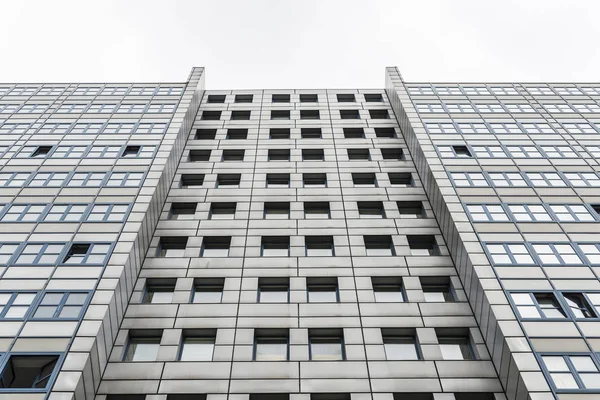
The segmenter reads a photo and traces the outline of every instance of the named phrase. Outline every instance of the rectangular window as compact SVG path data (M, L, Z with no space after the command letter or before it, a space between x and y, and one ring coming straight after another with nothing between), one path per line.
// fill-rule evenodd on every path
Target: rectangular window
M306 139L318 139L322 138L322 132L321 128L301 128L301 138Z
M242 161L244 160L245 150L241 149L242 150L232 149L224 149L222 155L222 161Z
M289 120L290 118L290 110L272 110L271 113L271 120Z
M543 151L547 158L577 158L579 157L575 151L569 146L554 146L544 145L539 147Z
M196 278L194 281L192 303L222 303L223 297L225 278Z
M546 172L542 173L524 172L525 175L534 187L565 187L566 183L562 179L558 173L550 173Z
M370 160L370 155L369 150L370 149L367 148L363 149L347 149L347 153L349 161L350 160Z
M564 173L564 175L571 185L575 187L600 187L600 179L595 173L591 172L586 172L584 173Z
M33 315L33 319L78 319L82 313L83 307L88 297L88 292L46 292L43 296Z
M368 256L391 256L395 255L394 246L391 235L364 235L363 238L365 246L366 254Z
M182 174L181 177L181 187L184 188L198 188L202 186L204 181L204 174Z
M36 297L37 293L27 293L29 292L14 293L0 292L0 319L23 319L27 314L33 302Z
M510 297L516 308L521 318L525 319L532 318L536 319L543 318L553 318L564 319L566 318L566 314L553 292L542 292L524 293L514 292L510 293Z
M156 361L162 335L162 331L152 330L142 330L138 331L129 331L129 337L124 356L123 361L140 362L149 362Z
M469 204L464 206L465 207L470 218L473 222L508 222L509 218L504 209L501 205L485 204Z
M404 172L400 173L388 173L388 178L390 182L391 185L403 187L409 187L414 186L414 181L412 178L412 174L409 172Z
M289 278L259 277L258 282L258 296L257 301L260 303L289 303Z
M180 203L172 203L169 215L169 219L176 220L193 220L197 207L197 203L187 202L182 202Z
M407 235L408 244L412 255L415 256L436 256L441 255L440 250L436 242L435 236L431 235Z
M358 211L360 218L386 218L385 210L384 209L383 202L379 201L357 201Z
M339 102L355 102L355 95L353 94L338 94L336 95L338 103Z
M253 101L253 95L251 94L237 94L236 96L235 94L234 102L237 103L252 103Z
M311 328L308 333L310 346L309 359L312 361L328 361L345 360L344 342L343 329L319 329Z
M513 218L512 219L518 222L547 222L552 221L552 219L543 205L509 204L507 206Z
M389 329L382 328L381 331L386 357L387 360L420 360L417 342L415 329Z
M241 174L218 174L217 177L216 183L216 187L239 187L240 182L241 178Z
M59 260L59 258L65 247L65 243L28 243L21 249L20 253L13 263L17 265L27 264L34 265L55 265ZM13 246L7 245L3 245L1 249L2 254ZM16 251L16 246L14 248Z
M254 361L285 361L289 359L289 329L255 329L254 334Z
M231 128L233 129L228 129L227 132L226 139L229 140L243 140L247 139L248 132L248 128Z
M269 149L268 152L267 157L268 155L268 161L290 161L290 149Z
M359 110L340 110L340 118L343 119L360 119L360 115Z
M365 137L364 128L343 128L344 138L349 139L361 139Z
M302 149L302 160L305 161L324 161L324 153L323 149Z
M395 128L385 128L381 127L383 128L374 128L376 137L379 138L395 138L396 136Z
M206 110L202 112L202 116L201 119L204 120L220 120L222 111L206 111Z
M251 111L247 110L235 110L231 112L231 120L250 120L251 115Z
M469 149L466 145L455 145L451 146L437 146L438 152L442 158L471 158L472 155Z
M458 133L456 126L452 123L436 123L426 122L425 125L426 130L431 134L454 134Z
M587 297L580 293L571 293L565 292L562 294L573 316L577 319L598 318L598 315L594 309L590 304ZM597 299L597 295L590 294L588 297Z
M0 265L7 265L9 261L14 255L19 246L19 244L0 243ZM62 251L62 247L61 249L58 251Z
M534 265L535 262L527 247L521 243L515 243L503 244L500 243L496 244L484 244L484 248L486 249L493 264L498 265Z
M306 280L308 299L308 303L335 303L339 302L338 287L338 281L337 277L307 277Z
M59 355L17 355L11 354L5 367L0 377L0 389L45 389L48 385L53 374L59 359Z
M269 138L272 139L289 139L290 137L290 129L288 128L271 128L269 131Z
M264 202L264 219L289 219L290 211L290 202Z
M272 103L289 103L290 101L290 95L288 94L273 94L271 100Z
M419 277L424 296L426 302L453 302L456 301L452 292L451 282L449 277Z
M130 172L124 173L112 172L106 184L107 187L139 187L141 183L144 173L134 173Z
M329 202L304 202L304 210L306 219L327 219L331 218L330 211L330 206Z
M584 205L572 204L574 205L562 204L556 204L552 205L548 205L548 206L558 221L563 222L592 222L596 220L594 217Z
M211 150L205 150L191 149L189 152L189 156L188 161L193 162L206 162L210 160L211 152Z
M81 221L86 212L88 207L87 205L67 204L53 204L50 209L44 217L44 222L77 222Z
M370 118L373 119L388 119L390 118L388 110L380 110L376 109L378 110L369 110Z
M0 219L0 221L5 222L36 222L41 216L47 206L44 204L37 205L35 204L11 204L5 212Z
M543 156L535 146L506 146L506 148L512 158L542 158Z
M63 264L82 264L100 265L104 263L108 257L111 248L111 244L97 243L72 243L62 261Z
M319 110L300 110L300 119L311 119L316 120L320 119L320 115Z
M127 145L121 154L121 158L152 158L155 152L156 146L145 146Z
M288 257L289 255L290 240L289 236L263 236L261 239L261 256L266 257Z
M404 302L404 296L402 284L402 277L397 277L377 276L375 277L371 277L371 281L374 295L375 302L380 302L384 303L393 302Z
M117 158L121 154L122 148L121 146L92 146L86 156L88 158Z
M352 178L354 186L369 187L376 187L377 185L376 177L375 173L352 173Z
M216 337L216 329L184 329L182 335L182 339L179 357L179 361L213 361L213 357Z
M327 178L326 173L303 173L303 183L304 187L327 187Z
M587 391L600 389L600 374L597 363L591 355L582 354L572 355L562 355L554 353L554 354L541 356L543 368L547 371L552 384L559 391Z
M195 135L195 139L198 140L214 140L216 137L217 130L215 129L197 129Z
M145 304L170 304L172 301L176 283L176 278L169 279L161 278L150 278L146 280L146 286L142 301Z
M226 95L208 95L207 98L207 103L224 103L226 98Z
M172 236L168 237L161 237L159 240L159 244L157 250L157 257L183 257L187 245L188 237L184 236Z
M56 148L50 157L55 158L83 158L84 155L87 149L87 146L56 146Z
M316 94L300 94L299 97L300 102L318 102L318 95Z
M376 93L372 94L364 94L365 102L383 102L383 98L382 94Z
M236 202L215 202L211 204L209 215L209 219L235 219L236 206Z
M577 254L571 243L550 243L546 244L540 243L534 243L530 245L538 258L542 266L551 265L577 265L584 264L582 260Z
M327 256L335 256L333 236L306 236L305 239L306 252L306 256L318 256L322 257Z
M402 160L404 159L403 150L400 148L383 148L385 149L381 149L382 158L385 160Z
M421 201L397 201L396 204L401 218L409 219L416 218L425 218L426 214Z
M472 348L469 334L467 329L460 329L450 328L446 329L442 328L436 328L436 333L443 360L472 360L476 359Z
M45 173L39 172L34 175L32 180L28 184L28 186L41 187L60 187L64 183L67 178L69 174L67 173L53 173L55 172Z
M201 252L201 257L228 257L230 249L231 241L231 236L211 236L209 237L204 237L203 240Z
M494 186L499 187L524 187L528 186L526 182L523 178L520 173L488 173L490 180ZM469 174L474 176L474 173Z

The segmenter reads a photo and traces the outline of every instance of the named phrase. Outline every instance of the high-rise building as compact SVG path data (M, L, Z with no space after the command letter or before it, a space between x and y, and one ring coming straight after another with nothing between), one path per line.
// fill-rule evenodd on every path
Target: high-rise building
M600 398L600 84L492 83L405 83L396 68L387 68L385 90L204 90L203 68L194 68L187 82L131 84L0 84L0 400L594 400Z

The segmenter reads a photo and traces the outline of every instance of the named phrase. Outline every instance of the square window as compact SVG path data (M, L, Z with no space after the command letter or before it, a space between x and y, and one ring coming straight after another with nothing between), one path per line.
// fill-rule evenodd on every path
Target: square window
M324 153L323 149L302 149L302 157L303 161L323 161L324 159Z
M289 303L289 278L260 277L258 281L258 303Z
M251 112L252 111L246 110L235 110L231 112L231 120L250 120Z
M290 110L272 110L271 113L271 119L274 120L289 120L290 118Z
M374 94L364 94L365 101L368 102L383 102L383 98L382 94L376 93Z
M306 236L305 238L306 256L335 256L333 237L331 236Z
M235 187L239 186L241 179L241 174L219 174L217 175L216 186L219 187Z
M300 94L299 97L300 102L318 102L318 95L316 94Z
M368 256L391 256L395 255L394 247L392 239L390 235L364 235L363 238L365 246L366 254Z
M147 279L145 292L141 303L148 304L171 304L175 288L176 279Z
M329 202L304 202L304 210L306 219L330 219L330 207Z
M266 186L270 188L289 188L290 184L290 174L272 173L267 173L266 176Z
M301 138L306 139L318 139L322 138L322 132L321 128L301 128Z
M417 256L435 256L440 255L439 247L437 245L436 241L435 236L431 235L407 235L408 244L412 255Z
M304 187L327 187L327 178L326 173L303 173L303 183Z
M227 257L229 254L231 240L231 236L212 236L210 237L204 237L202 247L201 253L201 257Z
M396 137L396 133L394 128L375 128L375 133L377 138L394 138Z
M352 178L354 186L372 187L376 187L377 185L376 177L375 173L352 173Z
M208 95L207 98L207 103L224 103L226 98L226 95Z
M272 97L272 103L289 103L290 101L290 95L288 94L273 94Z
M343 128L344 137L347 139L358 139L363 138L365 137L364 128Z
M288 360L289 336L289 330L285 329L255 329L254 336L254 361L284 361Z
M216 337L216 330L206 329L184 329L182 335L182 339L179 357L179 361L213 361L213 357Z
M242 150L234 149L224 149L222 155L222 160L225 161L242 161L244 160L245 150L241 149Z
M187 236L169 236L167 237L161 237L159 241L157 252L157 257L183 257L186 249L188 238Z
M426 215L423 207L423 203L420 201L398 201L396 202L400 216L400 218L422 218L426 217Z
M308 303L334 303L339 302L338 291L338 282L337 277L307 277L306 280L308 296Z
M222 111L203 111L201 119L204 120L220 120Z
M198 129L196 130L195 139L198 140L214 140L216 137L217 130L215 129Z
M369 110L370 118L373 119L388 119L390 118L388 110Z
M420 358L417 344L416 333L414 329L381 329L382 337L387 361L388 360L419 360Z
M371 277L372 288L373 288L375 302L381 302L385 303L392 302L404 302L404 296L401 277L394 277L379 276L375 277Z
M289 236L263 236L261 239L261 256L266 257L288 257L289 255L290 240Z
M170 212L169 219L180 220L189 220L193 219L196 211L197 203L186 202L184 203L172 203Z
M181 177L181 187L184 188L197 188L202 186L204 181L204 174L182 174Z
M271 161L290 161L290 149L269 149L268 152L268 160Z
M446 329L442 328L438 329L436 327L436 333L443 360L472 360L476 359L471 344L469 334L467 329L462 329L450 328Z
M129 331L129 338L123 361L140 362L145 362L156 361L162 335L162 331L149 330L147 331Z
M370 160L370 155L368 147L367 149L347 149L348 159L351 160Z
M272 139L290 139L290 129L288 128L271 128L269 132L269 138Z
M189 161L192 162L203 162L208 161L210 160L211 150L203 150L192 149L189 153Z
M0 388L9 389L43 389L47 387L59 359L59 355L11 355L0 377Z
M320 119L320 115L319 110L300 110L300 119Z
M253 95L251 94L237 94L239 95L235 95L234 102L237 103L252 103L253 101Z
M353 94L338 94L336 95L338 103L339 102L355 102L355 95Z
M383 148L385 149L381 149L382 158L385 160L402 160L404 159L403 150L400 148Z
M425 301L428 302L455 302L451 287L451 283L449 277L419 277L422 289L424 293Z
M209 215L209 219L234 219L236 210L236 202L216 202L211 204L211 206Z
M359 110L340 110L340 118L343 119L360 119L360 115Z
M311 361L317 361L321 360L326 361L345 360L344 342L343 329L317 329L311 328L308 333L309 335L310 351L309 356Z
M379 201L357 201L358 211L360 218L386 218L383 202Z
M225 278L196 278L194 281L194 287L192 303L221 303L223 298Z
M248 128L232 128L227 130L227 132L226 139L231 140L243 140L247 139L248 132Z
M388 173L388 177L390 182L390 184L397 186L409 187L414 186L414 182L412 178L412 174L408 172L404 173Z
M290 202L264 202L264 219L289 219L290 209Z

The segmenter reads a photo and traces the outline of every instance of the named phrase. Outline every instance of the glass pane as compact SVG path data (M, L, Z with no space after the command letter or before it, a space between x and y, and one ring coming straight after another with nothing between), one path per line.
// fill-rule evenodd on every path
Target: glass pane
M316 343L312 342L311 345L311 360L342 360L342 346L340 342L324 343Z
M222 300L222 291L195 291L193 302L196 303L220 303Z
M23 318L29 308L29 306L11 306L5 315L5 318Z
M309 289L308 297L308 301L311 302L337 302L337 295L336 291L310 291Z
M130 345L127 359L131 361L155 361L159 348L159 344L157 343L131 342Z
M580 377L586 389L596 389L600 388L600 374L594 373L592 374L586 373L584 374L580 374Z
M267 291L261 290L260 295L260 303L288 303L288 291Z
M573 376L569 373L550 373L551 377L555 385L559 389L577 389L579 388Z
M442 355L443 360L460 360L464 359L460 344L439 344Z
M87 293L73 293L69 295L67 300L65 304L70 305L79 305L84 304L85 301L87 297Z
M445 296L443 292L424 292L424 297L426 302L445 302L446 300Z
M374 293L376 302L403 302L403 295L401 291L375 291Z
M35 297L35 294L33 293L19 293L14 300L13 304L26 305L30 305Z
M184 341L180 359L182 361L212 361L213 355L214 343L214 339L205 339L201 338L197 339L193 338L188 338L184 340Z
M542 356L544 363L549 371L569 371L569 369L567 365L562 356Z
M173 292L153 292L149 291L147 295L150 301L149 302L154 304L158 304L171 303L173 295Z
M256 360L270 360L268 361L287 360L287 343L262 343L258 342L256 346Z
M62 299L64 294L62 293L46 293L41 303L43 305L54 305L59 304Z
M417 360L418 358L416 347L414 344L398 344L400 343L388 344L384 344L386 356L388 360Z
M571 356L570 359L573 364L575 368L578 372L590 372L590 371L594 372L598 370L591 358L587 356Z
M65 306L61 311L59 314L59 318L76 318L78 317L81 310L81 306Z
M36 311L34 315L34 318L51 318L53 317L56 310L56 306L39 306Z

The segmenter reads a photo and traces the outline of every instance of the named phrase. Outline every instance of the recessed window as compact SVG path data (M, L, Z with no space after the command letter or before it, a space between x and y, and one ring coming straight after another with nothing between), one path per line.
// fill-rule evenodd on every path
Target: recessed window
M594 310L590 305L588 301L582 294L578 293L563 293L563 296L570 310L576 319L593 318L598 318L598 316Z
M449 277L419 277L422 289L424 293L424 297L426 302L454 302L455 300L451 287L451 283Z
M289 394L285 393L253 393L249 394L249 400L289 400Z
M196 130L195 139L198 140L214 140L216 137L217 130L215 129L198 129Z
M416 392L412 393L404 392L399 393L393 393L393 400L434 400L433 393ZM476 398L470 400L494 400L485 398L480 399Z
M184 329L182 333L182 338L179 359L181 361L212 361L213 359L216 335L216 330L212 329Z
M332 303L339 302L338 289L338 281L337 277L307 277L306 280L308 296L308 303Z
M270 188L288 188L290 185L290 174L272 173L268 173L270 174L266 174L266 186Z
M320 115L319 110L300 110L300 119L320 119Z
M304 210L306 219L330 219L330 206L329 202L304 202Z
M340 110L340 118L343 119L360 119L360 115L359 110Z
M375 128L375 133L377 138L394 138L396 137L396 133L394 128L387 128L381 127L383 128Z
M357 201L358 210L360 218L386 218L383 202L379 201Z
M334 242L332 236L306 236L305 238L306 256L335 256L334 247Z
M289 120L290 118L290 110L272 110L271 113L271 119L274 120Z
M420 359L416 337L416 333L414 329L384 329L381 330L384 347L387 360L416 360Z
M201 252L201 257L227 257L229 254L231 240L231 236L213 236L211 237L204 237L203 240Z
M383 98L382 94L376 93L374 94L364 94L365 101L368 102L383 102Z
M53 147L54 146L37 146L34 151L30 154L29 158L45 158L51 151Z
M217 179L216 181L217 187L234 187L239 186L241 178L241 174L219 174L217 175Z
M186 236L169 236L165 237L161 237L159 241L157 252L157 257L184 257L184 253L187 245L188 237Z
M247 139L248 131L248 129L244 128L232 128L227 130L227 132L226 139L231 140L243 140Z
M465 393L454 393L454 396L455 400L495 400L496 398L494 394L490 392L469 392ZM407 399L410 400L412 399Z
M371 187L376 187L377 185L376 177L375 173L352 173L352 178L354 186Z
M166 400L206 400L206 394L168 394L166 398ZM128 398L130 397L121 400L138 400L137 398ZM139 400L145 400L145 397L143 394L144 398L140 399ZM112 400L109 398L107 398L107 400ZM134 395L132 396L136 396L138 395Z
M388 119L390 118L388 110L369 110L370 118L373 119Z
M200 187L203 185L204 179L204 174L182 174L181 179L181 187L184 188L195 188Z
M318 95L316 94L300 94L299 97L300 102L318 102Z
M242 161L244 160L245 150L241 149L225 149L227 150L223 150L222 156L222 160L225 161Z
M373 289L375 302L404 302L404 296L402 288L402 278L400 277L377 276L371 278L372 287Z
M345 360L344 342L343 329L313 329L315 328L309 330L309 335L310 351L309 356L311 361L316 361L321 360L326 361Z
M235 110L231 112L231 120L250 120L251 112L252 111L246 110Z
M394 247L392 239L390 235L364 235L363 238L365 246L367 256L391 256L395 255Z
M152 330L145 330L141 331L129 331L129 337L124 356L123 361L141 362L156 361L162 335L162 331Z
M289 219L290 209L290 202L264 202L264 219Z
M208 161L210 160L211 150L203 150L192 149L189 153L189 161L192 162L199 162Z
M322 138L322 132L321 128L301 128L301 138L306 139L318 139Z
M290 159L290 150L288 149L269 149L268 152L268 160L271 161L289 161Z
M211 204L209 215L209 219L234 219L236 210L236 202L216 202Z
M401 218L423 218L426 216L424 210L422 201L397 201L397 207Z
M224 103L226 98L226 95L208 95L207 99L207 103Z
M351 400L351 398L350 393L312 393L310 396L310 400Z
M324 159L324 153L323 149L302 149L302 157L303 161L323 161Z
M107 395L106 400L146 400L146 395L144 394L139 395L135 394L111 394ZM172 400L169 396L171 395L169 395L167 400ZM174 400L180 400L176 398L175 398ZM187 400L189 399L185 399L183 400ZM200 399L203 400L205 399Z
M235 95L234 102L237 103L252 103L253 101L253 95L251 94L237 94L239 95Z
M269 132L269 138L272 139L289 139L290 137L290 129L288 128L271 128Z
M196 278L194 281L194 289L192 303L222 303L225 279L223 278Z
M348 159L351 160L370 160L370 156L369 149L347 149Z
M258 281L258 303L289 303L289 278L260 277Z
M303 183L304 187L327 187L327 178L326 173L305 173L301 176L303 176Z
M454 145L456 146L452 146L453 150L457 157L472 157L472 155L467 146L463 145Z
M403 150L400 148L383 148L385 149L381 149L382 158L385 160L403 160L404 158Z
M272 103L289 103L290 101L290 95L288 94L273 94L272 97Z
M289 359L288 355L289 343L289 329L255 329L254 334L254 352L253 361L285 361Z
M183 203L172 203L171 208L169 215L169 219L178 220L189 220L193 219L196 211L197 203L187 202Z
M514 303L521 318L526 319L532 318L536 319L547 318L554 318L563 319L567 318L567 315L554 293L550 292L519 293L515 292L510 294L510 296Z
M176 279L146 279L146 287L142 303L147 304L167 304L171 303L175 289Z
M417 256L433 256L440 255L439 247L437 245L436 241L435 236L431 235L407 235L408 242L412 255Z
M347 139L358 139L363 138L365 137L364 128L343 128L344 137Z
M355 102L355 95L353 94L338 94L336 95L338 103L339 102Z
M204 120L220 120L221 114L223 112L219 111L203 111L201 119Z
M409 187L414 186L414 181L413 181L411 173L388 173L388 177L391 184L397 186Z
M290 240L289 236L263 236L261 239L261 256L266 257L288 257L289 255Z
M472 348L469 334L467 329L463 329L447 328L449 329L439 328L436 332L441 353L444 360L475 360L475 355Z
M59 358L59 355L11 355L4 369L0 378L0 388L7 389L43 389L47 387L52 376Z

